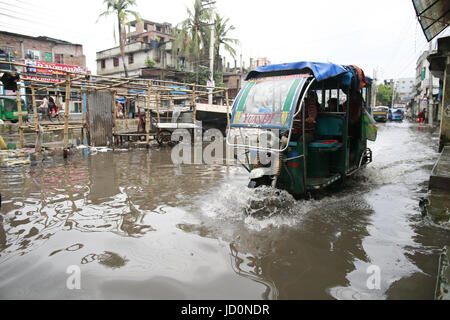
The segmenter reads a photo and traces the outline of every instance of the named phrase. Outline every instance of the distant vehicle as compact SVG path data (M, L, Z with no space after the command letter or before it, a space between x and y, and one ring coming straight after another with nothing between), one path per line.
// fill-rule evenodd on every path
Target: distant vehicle
M388 116L389 108L386 106L378 106L373 108L373 118L378 122L385 122L388 120Z
M14 123L18 122L19 115L18 110L16 99L12 97L0 97L0 119L4 121L10 121ZM21 99L22 109L22 116L23 120L28 120L28 116L27 107L23 99Z
M390 108L389 111L389 120L392 121L403 121L404 117L404 109L402 108Z

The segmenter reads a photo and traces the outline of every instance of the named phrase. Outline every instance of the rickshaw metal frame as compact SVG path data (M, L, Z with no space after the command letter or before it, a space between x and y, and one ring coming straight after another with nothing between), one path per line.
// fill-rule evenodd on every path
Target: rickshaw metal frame
M266 152L277 153L281 153L285 151L288 147L291 139L293 123L295 118L302 109L303 114L305 108L301 107L304 100L306 94L311 86L315 80L314 76L310 75L309 74L308 79L311 79L307 85L306 88L302 88L303 92L302 96L298 101L296 105L299 105L300 107L294 114L293 112L292 120L288 130L289 132L288 136L288 140L286 144L282 149L278 149L259 147L255 147L250 145L238 144L230 144L229 139L230 134L227 134L226 141L227 145L234 148L248 150ZM242 128L251 129L262 129L261 126L245 127L239 126L239 131L242 139L244 142L244 138L242 132ZM231 121L228 126L228 132L231 132ZM302 133L304 138L304 113L303 116L303 131ZM265 131L276 130L276 128L269 128Z

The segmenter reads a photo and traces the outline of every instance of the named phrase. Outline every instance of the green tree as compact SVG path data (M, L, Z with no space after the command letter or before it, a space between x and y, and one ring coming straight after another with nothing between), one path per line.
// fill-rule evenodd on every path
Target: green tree
M209 36L210 32L208 28L211 18L211 8L205 7L206 1L202 0L194 0L193 10L187 7L188 18L179 24L176 29L176 38L173 44L173 52L177 52L179 51L182 56L186 57L189 62L194 63L195 67L195 82L199 84L199 68L202 57L205 57L207 46L206 38Z
M220 63L219 58L220 60L220 50L222 45L226 51L234 58L236 57L236 52L232 45L240 44L238 39L230 38L228 37L229 32L235 30L235 28L233 25L229 25L229 18L225 18L216 13L215 17L214 26L215 42L214 46L215 50L215 65L214 70L219 70Z
M125 60L125 35L124 37L125 30L125 26L127 18L130 15L134 16L135 19L139 21L141 20L140 15L135 11L128 9L131 7L136 5L136 0L103 0L107 7L106 11L99 15L98 19L105 16L113 15L117 17L119 36L119 44L121 52L121 56L125 73L125 77L128 77L128 71L126 67Z
M377 105L390 106L391 106L392 100L393 90L390 86L381 84L377 86L377 92L376 97L377 101Z

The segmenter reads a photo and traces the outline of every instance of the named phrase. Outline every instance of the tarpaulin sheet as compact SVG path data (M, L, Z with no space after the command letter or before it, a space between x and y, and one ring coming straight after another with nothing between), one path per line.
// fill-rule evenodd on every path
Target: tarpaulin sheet
M335 77L349 71L344 66L331 63L315 62L301 61L303 62L297 62L278 64L263 66L257 68L249 73L246 80L257 77L261 73L280 71L297 70L302 70L307 68L312 71L317 81L321 81L330 78Z

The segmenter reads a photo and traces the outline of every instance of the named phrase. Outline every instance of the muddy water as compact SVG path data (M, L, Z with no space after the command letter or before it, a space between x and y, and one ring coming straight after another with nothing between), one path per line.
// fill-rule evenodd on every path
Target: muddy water
M439 249L450 242L450 231L435 227L422 218L418 202L426 193L426 185L430 170L436 158L437 137L427 130L405 122L396 124L381 124L378 141L370 145L374 153L374 163L339 188L315 200L297 201L287 194L270 189L248 190L246 171L240 168L208 165L177 166L170 163L170 149L143 151L98 153L94 155L76 154L67 161L53 159L22 168L0 168L0 188L4 202L0 212L0 298L121 299L433 299L436 280ZM380 270L380 288L368 289L367 282L371 265ZM68 290L67 285L74 269L80 270L81 289ZM258 216L251 215L257 209Z

